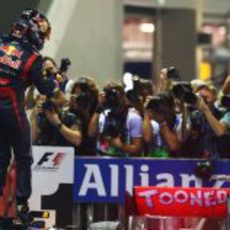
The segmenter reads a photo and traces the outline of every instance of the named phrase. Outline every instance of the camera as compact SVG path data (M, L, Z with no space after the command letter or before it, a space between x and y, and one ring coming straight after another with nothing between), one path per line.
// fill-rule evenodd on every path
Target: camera
M104 107L108 109L112 109L116 107L119 103L120 97L119 99L119 94L117 90L113 88L108 88L103 90L105 93L105 100Z
M87 105L89 101L88 99L89 99L87 94L83 92L80 93L75 96L75 98L76 102L79 107L83 108L87 107Z
M167 75L168 79L177 80L181 79L180 78L180 75L179 70L174 67L171 67L167 68Z
M195 170L195 175L200 178L207 180L209 180L211 178L213 171L213 164L209 161L205 161L201 162L198 162L196 167Z
M42 109L46 111L51 111L56 109L56 106L52 100L49 99L45 101L42 105Z
M225 108L229 110L230 110L230 95L224 95L221 99L221 105Z
M126 91L126 96L131 103L135 103L139 102L140 104L140 96L144 96L146 89L148 90L150 85L151 88L151 83L150 81L145 79L141 79L140 77L136 76L132 76L127 79L126 79L123 80L125 85ZM125 76L123 77L125 78Z
M71 64L71 62L69 58L65 58L61 59L61 64L59 70L60 73L67 72L68 69Z
M190 82L176 82L173 84L172 93L176 98L185 102L191 105L196 105L196 104L198 100L197 96L194 94L191 86Z
M132 76L132 80L131 78L132 84L132 89L128 90L126 93L126 95L128 99L131 103L134 103L139 101L139 97L141 92L141 86L142 80L137 76Z

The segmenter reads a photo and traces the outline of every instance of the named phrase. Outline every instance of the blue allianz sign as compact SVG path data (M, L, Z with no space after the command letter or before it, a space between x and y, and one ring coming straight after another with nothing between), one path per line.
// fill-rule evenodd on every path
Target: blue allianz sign
M219 161L215 163L213 174L209 182L196 177L194 174L198 160L160 160L149 158L128 158L124 159L118 158L75 158L75 165L74 196L74 202L88 202L90 203L95 202L118 203L122 204L124 201L126 192L132 194L134 186L146 186L171 187L179 186L186 187L230 187L230 161Z

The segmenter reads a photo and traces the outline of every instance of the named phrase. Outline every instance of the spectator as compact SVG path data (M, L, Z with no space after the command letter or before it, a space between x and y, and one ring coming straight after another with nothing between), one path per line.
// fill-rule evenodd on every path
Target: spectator
M215 105L216 97L216 91L212 86L204 85L198 88L197 92L199 95L199 102L197 106L198 110L193 112L192 113L190 119L191 124L189 130L188 138L185 145L185 152L187 149L187 153L189 157L211 157L218 158L217 143L217 137L223 135L227 130L227 126L226 126L220 122L221 117L223 117L223 112L218 109Z
M89 136L94 136L98 134L97 143L97 152L102 155L119 156L140 156L142 148L142 133L141 129L142 125L142 119L138 112L133 109L126 106L126 98L124 90L122 85L115 83L113 83L106 86L103 92L100 96L99 105L90 122L88 130Z
M98 90L96 86L96 84L93 80L89 78L82 77L72 85L74 86L73 87L71 91L71 97L70 101L69 110L71 112L77 116L81 122L82 126L82 143L80 147L81 156L82 155L95 155L95 142L96 142L95 138L89 137L88 134L88 126L89 122L97 104L98 96Z
M33 144L42 145L67 146L73 146L78 147L81 143L82 140L81 125L79 121L75 115L67 111L64 111L63 108L66 103L65 97L63 93L59 92L62 96L58 95L59 100L54 101L50 101L42 97L39 98L33 111L31 115L31 124L33 132L32 133L33 140Z
M145 114L143 124L143 135L145 143L148 145L147 154L148 156L163 157L176 156L180 153L181 143L181 127L182 121L181 117L175 113L175 106L173 97L168 93L162 93L149 99L146 103L145 110Z

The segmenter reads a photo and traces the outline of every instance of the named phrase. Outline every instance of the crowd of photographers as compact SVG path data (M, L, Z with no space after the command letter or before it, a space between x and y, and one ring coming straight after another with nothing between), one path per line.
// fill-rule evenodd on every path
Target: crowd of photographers
M43 71L44 78L53 78L58 86L62 89L58 96L58 100L51 101L40 95L32 88L28 89L26 103L32 127L32 137L34 145L75 146L75 155L86 156L90 155L97 156L136 157L161 157L166 158L171 157L217 159L230 157L230 78L227 78L222 88L217 90L213 84L195 80L188 82L181 81L178 70L174 68L162 69L160 75L160 82L157 88L151 82L129 74L125 75L121 82L111 82L107 84L100 91L97 86L95 80L87 77L81 77L75 80L70 80L67 76L67 70L70 63L67 59L63 60L60 69L52 58L46 57L43 62Z

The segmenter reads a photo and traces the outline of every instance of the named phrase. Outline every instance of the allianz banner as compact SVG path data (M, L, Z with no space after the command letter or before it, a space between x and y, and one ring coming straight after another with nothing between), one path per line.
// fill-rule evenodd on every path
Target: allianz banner
M74 199L75 202L87 202L91 203L94 202L117 203L123 204L125 199L126 192L132 195L134 186L146 186L169 187L230 187L230 162L224 160L215 162L213 173L210 180L206 181L195 176L195 170L197 166L198 160L161 160L149 158L128 158L124 159L118 158L75 158Z

